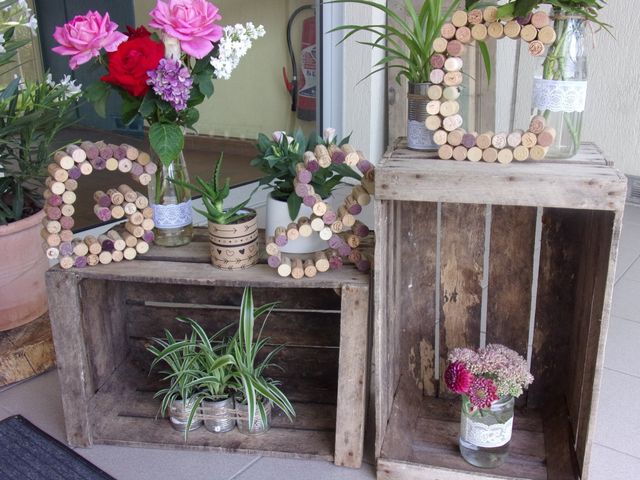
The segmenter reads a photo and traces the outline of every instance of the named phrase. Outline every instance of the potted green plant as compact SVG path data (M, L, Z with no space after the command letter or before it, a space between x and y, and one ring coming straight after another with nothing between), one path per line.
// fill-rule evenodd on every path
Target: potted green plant
M0 268L0 330L10 329L29 322L47 311L47 299L44 281L44 273L48 267L48 262L41 249L42 241L40 235L41 223L45 217L44 182L47 175L47 166L50 162L51 144L59 131L74 122L74 109L80 94L79 87L67 77L57 84L49 75L44 81L25 82L17 75L6 86L0 86L0 257L2 261ZM0 0L0 68L7 67L6 72L10 73L19 48L30 42L30 38L18 38L18 33L35 27L35 21L25 3L12 0Z
M257 217L256 211L245 206L251 201L251 196L240 203L232 207L225 208L224 203L230 192L230 178L225 179L224 185L220 183L220 175L222 164L222 155L215 166L211 180L208 182L197 176L195 185L178 179L171 179L172 182L201 194L205 210L194 209L207 218L209 231L211 260L212 264L219 268L232 270L247 268L257 263L259 256L257 240L258 236Z
M408 82L408 102L407 139L409 148L420 150L434 150L438 148L433 141L433 135L425 127L427 96L432 68L431 58L435 52L434 41L441 36L441 28L460 4L460 0L455 0L445 9L443 0L425 0L418 11L412 1L404 1L404 12L397 12L383 3L367 0L336 0L328 3L352 3L364 5L379 10L387 16L387 23L380 25L342 25L331 31L348 31L342 42L361 31L375 36L372 42L361 41L362 44L381 50L384 56L374 67L371 75L389 68L398 70L395 80L399 85L403 76ZM484 42L476 42L482 53L488 77L490 75L490 62L488 50Z
M295 416L294 408L283 392L278 387L278 382L266 376L265 370L269 367L275 366L272 362L275 357L285 346L275 346L263 359L259 360L260 353L269 342L269 337L262 337L262 328L255 334L255 320L261 316L271 312L277 303L270 303L254 308L252 292L251 288L245 288L242 299L238 332L232 337L230 353L234 359L234 376L236 384L236 410L238 414L237 426L240 432L247 434L258 434L265 433L270 428L273 405L278 406L290 420Z
M305 195L300 192L296 193L296 188L305 190L311 187L316 195L320 196L322 200L328 201L334 188L340 184L345 176L360 180L360 175L344 163L331 162L322 168L317 160L305 161L305 152L313 152L319 144L325 147L341 146L349 142L349 136L337 143L334 129L326 129L322 138L313 131L308 137L300 130L290 134L282 131L272 133L271 139L263 134L259 134L257 146L259 155L251 161L251 165L260 169L265 175L260 181L260 185L268 186L271 191L267 199L267 207L266 230L268 235L272 235L277 227L297 222L301 217L311 218L312 213L311 204L303 200ZM280 248L283 253L310 253L328 248L326 242L315 236L294 239ZM308 176L303 182L299 181L302 175ZM311 202L315 202L315 196L310 196Z

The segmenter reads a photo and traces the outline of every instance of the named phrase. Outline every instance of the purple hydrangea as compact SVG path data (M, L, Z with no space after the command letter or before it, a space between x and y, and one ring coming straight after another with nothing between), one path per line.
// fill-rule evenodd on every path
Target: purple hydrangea
M161 59L157 68L148 72L150 79L146 82L153 87L154 92L164 100L170 103L177 112L184 110L187 106L193 81L188 70L180 61L171 59Z

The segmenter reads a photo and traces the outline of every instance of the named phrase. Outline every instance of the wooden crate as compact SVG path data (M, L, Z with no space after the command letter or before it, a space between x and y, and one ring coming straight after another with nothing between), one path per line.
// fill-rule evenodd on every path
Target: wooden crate
M593 144L585 144L574 159L507 165L436 160L398 144L389 150L376 172L377 242L376 247L374 353L374 385L376 389L376 449L379 479L457 479L510 478L548 480L587 478L613 287L616 258L627 182ZM504 343L529 359L535 382L517 404L510 458L503 467L483 471L464 462L458 451L459 399L447 392L442 376L450 348L475 347L487 343Z
M349 267L304 280L283 279L263 263L244 271L228 272L215 269L210 265L206 231L199 230L193 243L180 249L153 247L148 254L136 261L63 271L57 266L47 273L52 327L59 370L68 444L81 447L102 444L199 449L265 454L277 456L326 459L342 466L359 467L362 461L367 361L367 337L369 290L369 276ZM186 315L199 321L211 333L228 324L237 322L242 291L245 286L253 286L255 305L277 300L281 302L268 320L264 332L276 344L288 344L277 360L285 368L267 373L282 381L282 387L293 403L298 416L292 425L278 410L272 430L261 436L245 436L236 431L215 435L202 429L191 433L186 443L182 434L173 430L166 419L156 418L160 402L152 397L160 385L158 373L148 375L151 358L145 347L152 337L162 336L165 327L177 335L187 331L185 325L175 321L175 315Z

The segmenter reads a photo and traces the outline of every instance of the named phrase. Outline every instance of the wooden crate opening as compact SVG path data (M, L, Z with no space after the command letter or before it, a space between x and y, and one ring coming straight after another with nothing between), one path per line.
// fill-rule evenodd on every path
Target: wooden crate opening
M378 203L378 258L388 258L384 267L378 267L376 297L386 299L376 305L378 329L375 367L379 389L377 408L377 429L378 479L449 479L516 478L541 480L578 479L590 453L591 414L596 402L603 340L601 336L602 321L608 322L612 280L619 230L619 215L615 211L385 200ZM499 342L527 357L536 380L517 404L508 462L496 469L484 470L465 463L458 450L460 400L446 389L443 378L448 352L455 347L476 347Z

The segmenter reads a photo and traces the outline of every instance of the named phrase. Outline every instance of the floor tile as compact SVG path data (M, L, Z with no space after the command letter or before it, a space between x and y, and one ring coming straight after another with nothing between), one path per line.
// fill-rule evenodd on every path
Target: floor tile
M637 409L637 400L640 396L640 378L605 369L601 389L597 417L595 440L599 444L636 457L640 457L640 442L638 442L638 432L640 432L640 416L635 413Z
M612 315L634 321L640 322L640 282L632 280L623 277L620 281L615 284L614 290Z
M57 370L53 370L22 383L0 393L0 405L14 414L20 414L47 433L60 440L65 439L65 429Z
M12 412L5 408L1 406L0 407L0 420L2 420L10 416L13 416L14 414Z
M640 281L640 258L635 260L635 261L626 272L624 275L624 279L629 279L631 280Z
M232 480L254 480L277 479L331 480L374 480L376 477L374 467L364 463L361 469L353 469L338 467L328 462L322 461L311 461L273 458L263 457L249 468L232 478Z
M616 279L622 278L629 268L640 256L640 224L627 222L626 219L623 219L623 226L618 253L618 257L616 273Z
M622 318L612 317L609 328L608 333L605 354L605 367L623 373L636 376L640 378L640 351L637 349L640 344L640 323L632 321Z
M630 480L640 477L640 459L625 454L596 443L593 447L592 453L589 479L596 480Z
M177 450L150 449L127 447L120 447L97 445L89 449L75 449L78 453L111 475L119 480L151 480L174 479L203 480L226 480L258 458L257 456L245 455L222 454L211 452L205 452Z
M640 225L640 206L635 205L627 204L625 208L623 222L627 224L631 223Z

